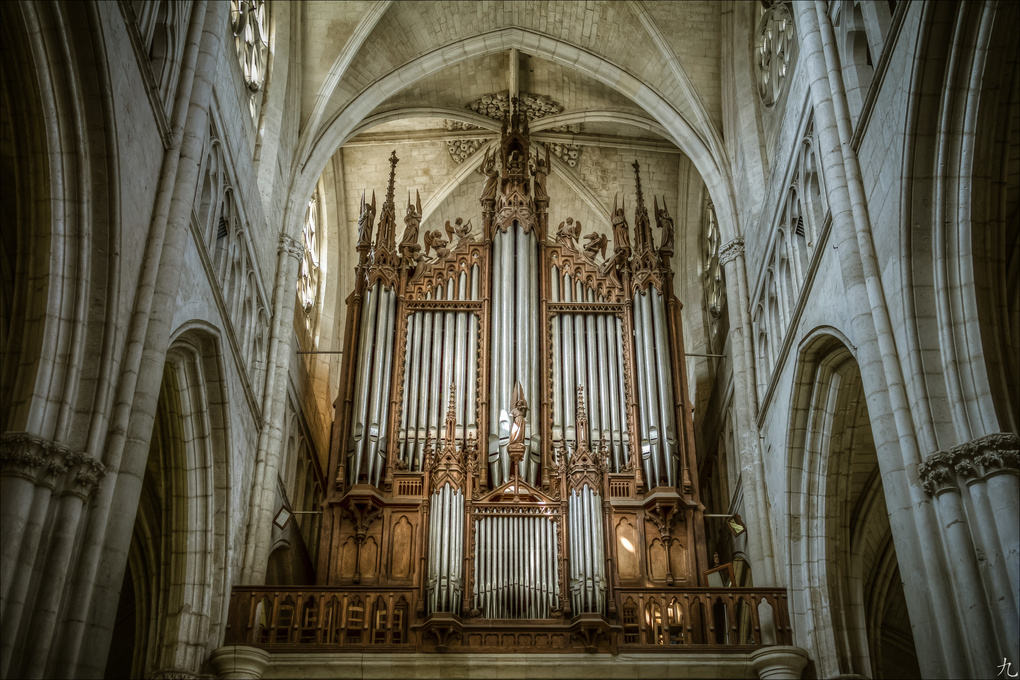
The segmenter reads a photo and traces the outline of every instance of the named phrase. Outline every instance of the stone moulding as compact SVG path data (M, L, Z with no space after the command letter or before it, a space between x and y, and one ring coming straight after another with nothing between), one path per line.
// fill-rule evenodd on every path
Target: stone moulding
M101 462L83 452L73 451L67 447L26 432L6 432L0 436L0 475L21 477L31 482L53 487L66 472L65 487L68 492L87 498L95 488L105 472L105 468Z
M961 480L982 478L1003 470L1020 471L1020 440L1015 433L995 433L955 446L948 450L937 451L920 464L918 470L924 489L929 496L933 496L942 491L958 487Z

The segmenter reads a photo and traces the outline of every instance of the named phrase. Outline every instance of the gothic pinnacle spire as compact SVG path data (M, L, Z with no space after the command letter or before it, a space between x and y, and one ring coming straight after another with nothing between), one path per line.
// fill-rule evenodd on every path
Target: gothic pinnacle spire
M448 408L445 420L445 433L444 437L446 445L453 445L455 439L456 417L456 391L455 384L451 383L449 389L449 395Z
M394 149L391 153L389 160L391 166L390 171L387 189L387 192L385 201L392 206L394 199L395 169L399 159L396 154Z
M636 209L641 210L645 209L640 177L640 168L639 163L636 159L632 165L635 172L637 201L638 205Z

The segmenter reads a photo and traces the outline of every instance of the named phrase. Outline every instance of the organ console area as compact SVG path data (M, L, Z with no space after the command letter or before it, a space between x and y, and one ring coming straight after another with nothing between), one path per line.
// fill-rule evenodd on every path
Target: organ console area
M514 102L504 122L499 147L482 161L481 226L420 232L421 200L407 201L399 243L394 195L400 161L394 152L384 200L377 216L375 195L362 201L359 220L357 277L348 301L340 390L336 397L316 588L278 590L269 596L235 587L234 634L256 644L297 643L333 648L381 647L422 651L617 651L625 645L639 648L762 643L760 618L787 609L781 591L731 592L705 587L706 549L690 408L686 401L681 306L672 291L673 220L656 198L649 216L637 162L633 163L635 194L614 205L611 235L586 234L570 221L549 229L548 150L531 145L527 121ZM634 205L629 225L624 202Z

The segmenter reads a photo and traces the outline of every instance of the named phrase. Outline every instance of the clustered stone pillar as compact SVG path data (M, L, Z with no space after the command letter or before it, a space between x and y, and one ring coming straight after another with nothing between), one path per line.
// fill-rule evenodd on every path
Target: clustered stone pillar
M24 432L6 432L0 438L0 515L4 528L1 569L3 604L0 615L2 640L0 676L8 677L14 668L17 675L43 664L57 621L58 607L83 507L106 470L102 464L86 454ZM41 568L35 561L41 553L47 557L41 569L47 588L41 588L35 601L28 603L32 580ZM44 526L48 515L55 516L52 532L47 533Z
M750 494L752 508L747 513L749 558L756 585L774 585L776 577L773 544L764 488L764 471L755 415L757 407L750 317L747 301L749 297L747 289L743 239L739 238L725 243L719 250L719 260L724 270L730 311L730 334L732 341L732 368L735 378L740 384L734 406L737 419L739 456L745 488Z
M953 570L956 589L972 608L984 610L986 601L993 602L988 643L990 658L1020 659L1020 627L1018 623L1018 584L1020 580L1020 441L1015 433L994 433L931 455L918 468L926 493L933 498Z
M278 471L282 447L282 432L286 401L294 308L299 260L304 252L303 243L284 233L280 236L277 261L277 272L274 288L273 324L269 344L269 360L263 400L264 425L259 435L252 495L248 519L247 536L241 582L251 584L263 584L268 563Z

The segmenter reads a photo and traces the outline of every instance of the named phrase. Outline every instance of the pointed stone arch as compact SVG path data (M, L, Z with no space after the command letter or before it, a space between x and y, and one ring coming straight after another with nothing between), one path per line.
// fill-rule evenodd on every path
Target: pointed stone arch
M227 552L231 498L228 419L222 358L215 337L205 329L192 328L177 336L168 350L135 524L114 635L119 642L112 647L107 666L108 675L148 676L161 672L197 674L225 624L229 586Z
M898 671L919 674L902 586L898 574L875 444L857 360L844 337L834 329L822 329L812 334L803 346L795 373L787 451L786 476L788 499L790 606L799 645L810 651L820 678L852 673L881 678ZM897 637L910 639L897 658L881 658L883 636L895 628ZM883 603L867 596L876 588L895 595L902 606L893 611L875 611Z

